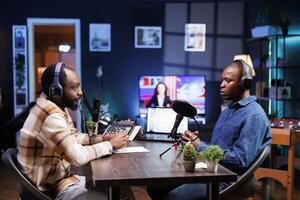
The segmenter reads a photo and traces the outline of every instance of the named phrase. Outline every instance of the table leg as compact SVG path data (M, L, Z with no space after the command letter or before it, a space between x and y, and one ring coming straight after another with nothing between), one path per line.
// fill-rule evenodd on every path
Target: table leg
M108 200L120 200L120 188L118 187L109 187L108 196Z
M218 200L219 192L219 183L208 183L208 199L211 200Z
M293 200L294 194L294 172L295 168L294 167L295 149L295 144L290 144L292 145L288 147L288 168L287 177L287 200Z

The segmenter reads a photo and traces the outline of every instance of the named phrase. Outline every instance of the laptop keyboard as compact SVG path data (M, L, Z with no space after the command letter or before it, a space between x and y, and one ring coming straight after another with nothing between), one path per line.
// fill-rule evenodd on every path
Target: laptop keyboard
M156 134L149 133L145 133L147 134L143 134L140 139L140 140L153 141L171 142L174 142L174 139L169 136L169 134L164 134L154 133Z

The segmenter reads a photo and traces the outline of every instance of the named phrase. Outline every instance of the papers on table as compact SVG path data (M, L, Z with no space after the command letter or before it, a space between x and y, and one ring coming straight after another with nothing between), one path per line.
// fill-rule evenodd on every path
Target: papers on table
M126 147L112 151L115 153L131 153L146 152L150 152L149 150L144 147L140 146L136 147Z
M198 169L206 169L207 168L207 164L203 162L200 162L196 163L196 164L195 168Z

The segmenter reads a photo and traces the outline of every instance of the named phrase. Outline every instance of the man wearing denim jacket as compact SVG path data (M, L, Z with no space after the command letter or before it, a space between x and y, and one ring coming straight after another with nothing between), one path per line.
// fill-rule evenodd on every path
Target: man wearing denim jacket
M220 94L224 100L230 100L231 102L228 107L220 115L217 121L212 134L211 142L207 143L200 140L198 131L192 132L188 130L182 135L183 140L192 141L192 143L198 151L202 151L212 144L218 145L224 149L224 159L221 164L240 175L246 171L265 146L271 143L271 137L269 125L269 121L263 109L256 101L256 97L250 95L250 91L254 70L246 63L242 60L235 60L222 71L222 81L220 87ZM147 188L148 192L153 199L169 199L176 200L183 199L187 200L202 199L207 199L207 190L205 184L185 184L178 187L171 186L167 188L157 190L157 188ZM220 191L224 189L230 185L230 183L220 184Z

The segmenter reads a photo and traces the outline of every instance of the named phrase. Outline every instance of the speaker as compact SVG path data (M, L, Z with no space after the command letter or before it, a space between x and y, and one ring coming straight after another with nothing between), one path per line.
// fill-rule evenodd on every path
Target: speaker
M253 78L252 72L249 65L243 60L238 59L233 62L237 62L241 64L243 68L243 73L241 78L239 82L239 88L242 90L247 90L251 89L252 83L252 76Z
M55 67L55 69L53 81L51 85L49 87L49 95L50 99L55 100L60 99L63 95L63 88L59 82L59 76L61 69L62 65L64 65L64 63L62 62L58 62Z

